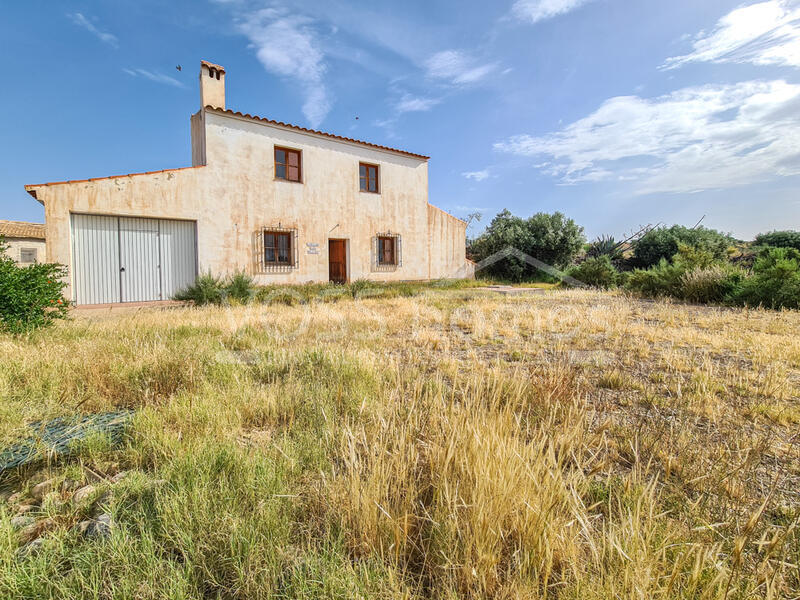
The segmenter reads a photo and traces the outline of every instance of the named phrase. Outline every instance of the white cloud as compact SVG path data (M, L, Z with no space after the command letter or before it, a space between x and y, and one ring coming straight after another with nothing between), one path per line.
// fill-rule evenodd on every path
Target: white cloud
M739 63L750 63L758 65L775 65L800 67L800 8L782 0L771 0L736 9L721 18L712 32L701 32L694 40L692 53L667 59L662 67L666 69L676 68L690 62Z
M117 47L118 45L118 39L115 35L100 30L81 13L78 12L67 15L74 23L90 32L102 41L112 46Z
M471 179L477 182L482 181L486 179L490 176L490 172L488 168L480 171L467 172L463 172L462 176L468 179Z
M330 94L325 84L325 74L327 70L322 51L310 18L276 9L268 8L243 16L238 24L240 31L246 35L255 49L257 58L269 72L297 81L302 88L305 98L302 110L312 127L318 127L327 115L332 106Z
M478 82L497 69L497 65L492 63L484 64L476 64L476 61L460 50L445 50L434 54L425 61L425 68L429 77L444 80L456 85L466 85Z
M564 14L580 7L592 0L517 0L512 7L512 15L519 19L535 23Z
M405 93L395 105L395 108L398 113L413 112L423 112L429 110L441 102L441 99L422 97L417 97L410 95L412 94Z
M138 77L140 76L155 82L181 88L186 87L184 83L172 77L160 73L138 68L124 68L123 71L131 76Z
M557 132L539 137L520 134L494 146L497 150L545 160L535 167L565 183L615 180L632 182L637 193L673 192L692 192L711 189L723 189L800 174L800 85L778 81L751 81L730 85L714 85L685 88L661 97L646 99L635 96L614 97L604 102L597 111Z

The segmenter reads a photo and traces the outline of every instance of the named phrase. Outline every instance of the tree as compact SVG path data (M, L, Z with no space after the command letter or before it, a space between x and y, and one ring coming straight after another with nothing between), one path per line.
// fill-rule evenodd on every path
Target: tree
M484 233L474 240L468 251L478 262L510 246L548 264L560 269L566 268L580 251L586 240L582 228L559 212L551 214L538 213L526 219L513 215L506 208L492 220ZM512 256L507 257L488 267L485 271L492 276L513 281L519 281L542 276L539 271L522 260Z
M800 231L787 230L783 231L774 231L757 235L755 239L754 244L758 246L765 246L789 248L800 250Z
M668 228L664 227L652 229L635 242L633 250L632 266L645 269L658 264L662 259L671 260L678 252L678 248L682 244L709 252L716 259L721 260L726 258L728 249L734 241L732 237L719 231L702 227L689 228L677 225Z

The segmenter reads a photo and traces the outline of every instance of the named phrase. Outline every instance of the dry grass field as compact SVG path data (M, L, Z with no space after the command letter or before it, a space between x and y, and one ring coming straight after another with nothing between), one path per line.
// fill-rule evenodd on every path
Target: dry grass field
M308 304L136 311L83 315L27 338L0 337L0 442L11 443L36 419L125 407L137 410L126 443L115 447L100 437L84 443L75 457L4 475L3 486L20 495L0 507L0 597L5 598L560 598L792 598L800 595L800 313L717 308L644 301L606 292L553 291L507 296L470 289L429 290L413 297L377 298ZM55 488L33 507L43 541L35 551L20 551L25 538L10 522L34 484L50 478L93 484L102 508L114 517L110 538L86 539L74 527L97 507L71 500L68 486ZM115 484L110 479L122 470L128 475Z

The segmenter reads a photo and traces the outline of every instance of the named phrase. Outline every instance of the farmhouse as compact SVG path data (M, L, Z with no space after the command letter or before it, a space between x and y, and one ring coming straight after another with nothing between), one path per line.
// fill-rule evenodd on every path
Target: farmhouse
M465 223L428 203L428 157L226 109L224 67L202 60L200 74L201 109L191 117L192 166L160 171L26 186L26 190L44 205L48 260L67 265L71 298L78 304L165 300L193 281L199 272L222 274L244 270L261 283L343 282L360 278L384 281L468 277L470 268L465 256Z
M46 261L45 224L4 220L0 220L0 236L8 246L6 252L16 263L24 265Z

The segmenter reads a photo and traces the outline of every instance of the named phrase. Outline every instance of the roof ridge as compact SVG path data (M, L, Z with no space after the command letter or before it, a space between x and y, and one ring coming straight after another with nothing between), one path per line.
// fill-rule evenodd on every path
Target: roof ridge
M219 113L224 113L248 119L265 122L271 124L304 132L323 136L369 147L392 152L425 160L430 160L429 156L415 153L374 143L304 127L267 118L222 108L206 105L203 109L213 111Z

